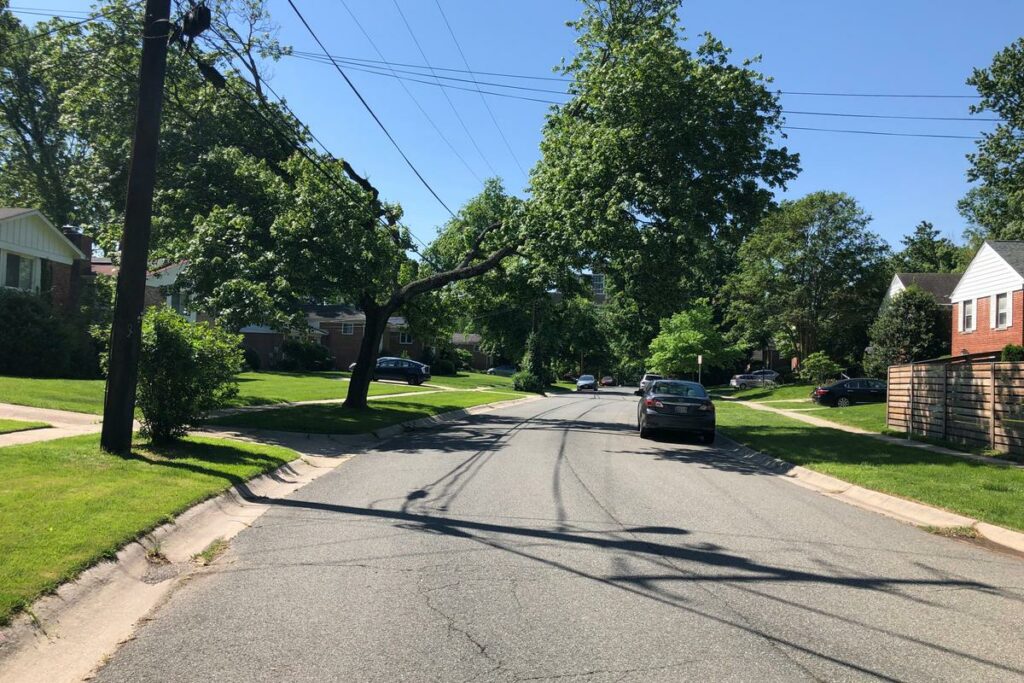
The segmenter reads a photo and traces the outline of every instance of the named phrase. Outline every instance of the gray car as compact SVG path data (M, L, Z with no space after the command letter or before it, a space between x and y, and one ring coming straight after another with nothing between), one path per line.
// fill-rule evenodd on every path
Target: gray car
M652 381L641 397L638 404L638 427L641 438L648 438L653 431L667 431L692 433L698 435L702 442L710 444L714 441L716 428L715 407L703 386L699 383L679 380L659 380Z

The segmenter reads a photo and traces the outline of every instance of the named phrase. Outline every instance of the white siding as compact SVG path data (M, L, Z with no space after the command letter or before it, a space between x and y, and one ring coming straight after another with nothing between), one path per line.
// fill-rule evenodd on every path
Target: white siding
M39 214L34 212L19 215L0 221L0 249L28 256L33 256L65 264L72 264L75 258L81 258L76 248L53 226Z
M960 302L965 300L991 296L997 293L1011 292L1024 288L1024 278L1005 262L991 246L984 244L967 269L951 296L952 302Z

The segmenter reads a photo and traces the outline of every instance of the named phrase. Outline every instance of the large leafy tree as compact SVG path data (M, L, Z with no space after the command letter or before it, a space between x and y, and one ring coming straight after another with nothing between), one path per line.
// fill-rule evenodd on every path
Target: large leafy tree
M914 232L902 238L903 250L894 255L894 267L899 272L940 273L955 272L961 268L965 257L965 249L956 245L953 241L945 237L940 237L940 233L929 221L921 221L915 228Z
M871 344L864 360L865 370L873 376L885 377L887 368L891 365L936 358L950 350L950 314L939 306L932 295L915 286L911 286L888 301L870 327L869 336Z
M824 351L834 358L856 359L866 346L868 326L873 318L886 283L889 249L877 235L866 228L870 219L851 196L833 192L816 192L798 200L784 202L769 214L739 251L741 266L730 280L727 293L730 300L728 318L738 336L745 342L758 343L767 334L780 347L802 358L815 351Z
M660 332L650 344L650 354L647 361L649 368L671 375L677 376L698 371L698 356L702 356L704 366L710 368L726 367L736 360L738 353L737 349L727 341L715 321L713 308L706 299L700 299L687 309L661 321Z
M634 302L641 325L632 332L642 336L643 347L657 331L657 322L677 310L679 302L717 288L735 265L736 250L770 205L772 189L782 186L797 173L797 157L775 143L781 124L781 109L767 79L748 62L734 64L724 44L707 35L695 51L682 46L677 0L584 0L582 16L576 23L578 52L562 71L572 77L570 103L553 108L546 123L541 147L542 158L531 175L531 214L548 233L543 242L560 255L572 255L578 268L600 267L616 290Z
M959 204L961 212L973 226L971 232L974 239L1024 239L1024 38L1020 38L995 55L989 67L974 70L967 83L976 87L981 98L971 109L972 113L994 113L1002 122L990 133L984 133L975 153L969 155L968 180L978 183Z

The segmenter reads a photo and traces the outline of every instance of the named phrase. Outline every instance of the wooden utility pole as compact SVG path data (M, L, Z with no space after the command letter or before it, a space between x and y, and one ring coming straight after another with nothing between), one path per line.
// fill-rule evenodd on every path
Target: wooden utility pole
M102 449L116 453L128 453L131 447L139 358L141 347L141 321L144 303L161 114L169 37L171 33L170 14L170 0L147 0L143 28L143 40L135 130L127 189L124 230L120 246L121 258L117 281L101 439Z

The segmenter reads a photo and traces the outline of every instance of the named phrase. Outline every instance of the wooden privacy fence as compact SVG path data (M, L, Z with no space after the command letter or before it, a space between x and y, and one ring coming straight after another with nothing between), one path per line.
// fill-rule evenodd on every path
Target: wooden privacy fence
M1016 454L1024 454L1024 363L1016 362L945 364L916 364L889 367L887 422L889 428L921 436L953 441L967 445L984 447Z

